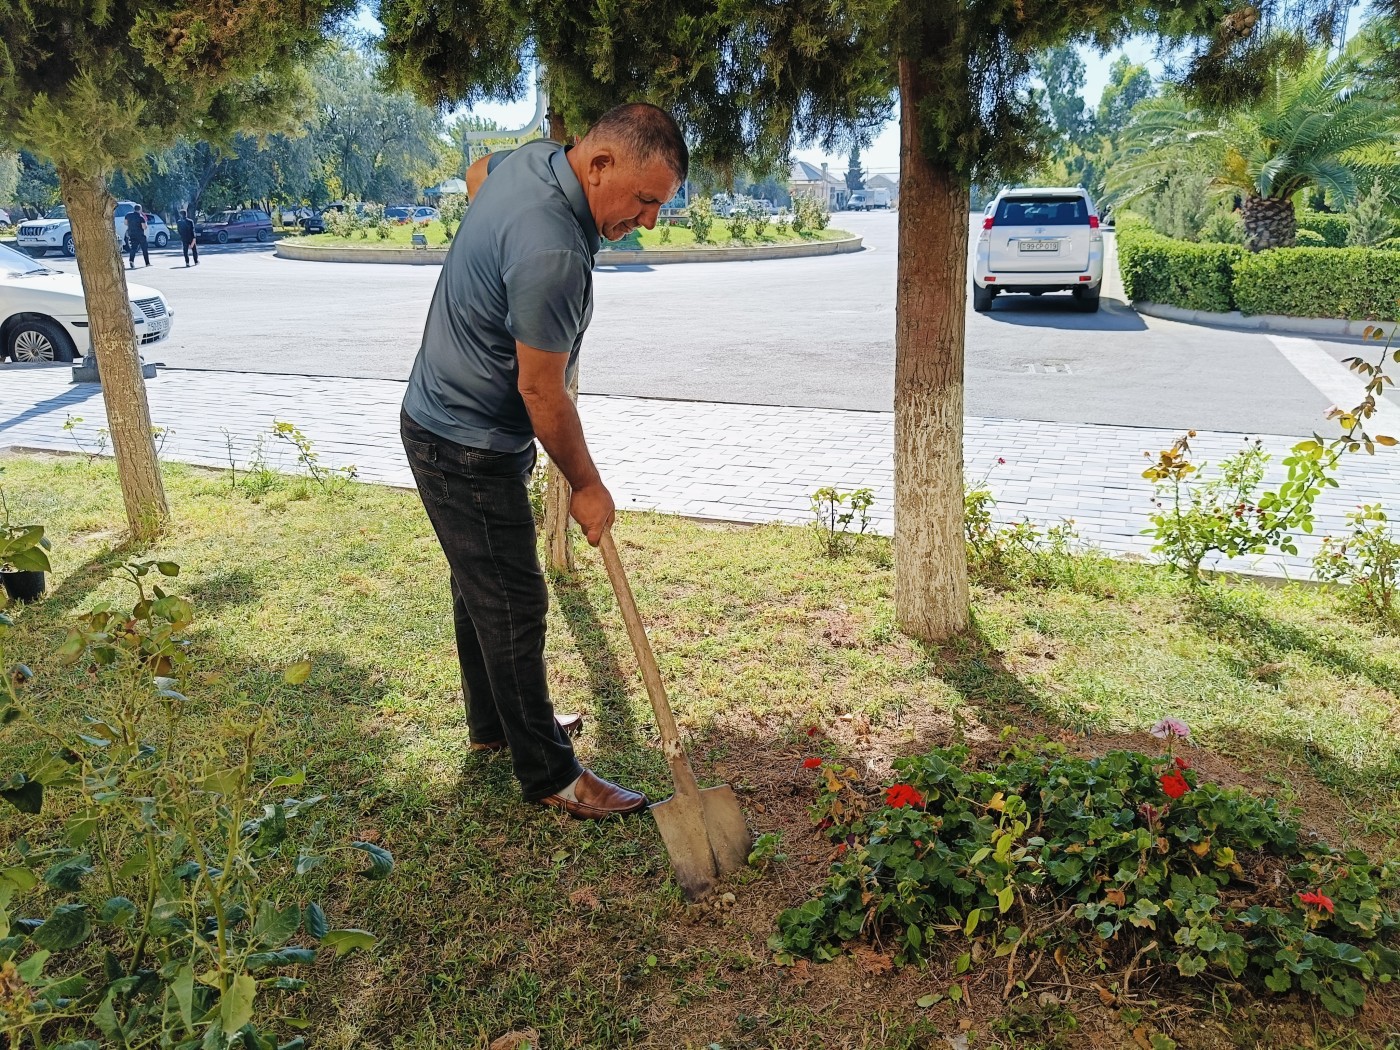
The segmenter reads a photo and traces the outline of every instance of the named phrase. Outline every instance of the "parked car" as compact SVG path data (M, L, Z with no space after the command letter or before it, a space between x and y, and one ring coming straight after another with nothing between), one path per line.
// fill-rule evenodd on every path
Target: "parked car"
M426 206L419 206L413 209L412 220L413 224L425 224L431 221L437 221L440 217L439 208Z
M396 224L405 224L411 221L414 209L410 206L394 206L385 208L383 217L386 221Z
M43 219L20 221L15 241L21 249L37 259L50 251L60 251L68 257L76 256L76 251L65 206L59 205L49 210ZM160 216L148 212L147 242L158 248L166 247L172 237L169 227ZM120 242L126 238L126 215L139 205L130 201L118 201L114 214L114 228Z
M990 310L994 298L1000 293L1027 293L1038 296L1050 291L1070 290L1079 308L1087 313L1098 311L1104 270L1104 246L1098 211L1086 190L1075 188L1018 188L1001 191L984 217L977 245L972 287L973 307L978 313Z
M326 229L325 222L321 214L314 213L300 218L297 223L305 234L324 233Z
M88 316L80 276L49 268L27 255L0 244L0 358L19 362L70 361L89 352ZM162 294L154 289L136 284L126 285L139 344L145 346L167 338L173 325L173 312Z
M274 235L270 214L258 209L230 209L214 216L196 226L196 236L200 241L224 244L233 241L255 240L261 242L270 241Z

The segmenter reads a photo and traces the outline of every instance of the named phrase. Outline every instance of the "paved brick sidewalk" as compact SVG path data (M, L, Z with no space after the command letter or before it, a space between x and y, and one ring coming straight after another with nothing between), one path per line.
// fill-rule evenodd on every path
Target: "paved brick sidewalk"
M892 416L887 413L721 404L583 395L580 411L596 458L621 507L742 521L808 522L810 492L825 484L848 489L867 485L875 491L874 523L882 533L892 530ZM227 467L230 439L240 466L247 461L256 439L277 419L295 423L312 439L326 465L356 464L364 481L412 486L396 432L403 382L164 369L148 386L154 423L174 428L162 454L170 460ZM965 435L968 477L988 475L1002 521L1025 517L1044 523L1072 517L1085 541L1115 552L1148 553L1151 542L1139 534L1150 506L1151 486L1141 478L1144 452L1169 446L1176 433L1154 429L970 417ZM105 417L98 387L71 384L68 368L0 368L0 446L70 450L76 445L62 425L70 415L84 418L76 433L89 446ZM1349 459L1340 489L1327 492L1319 502L1317 535L1342 530L1345 514L1360 501L1378 501L1400 517L1400 450ZM1199 457L1214 462L1241 446L1241 435L1202 431L1192 444ZM1312 543L1295 559L1234 563L1234 568L1298 576L1307 574ZM293 471L296 462L285 444L267 439L264 445L270 467ZM1296 439L1260 435L1277 460Z

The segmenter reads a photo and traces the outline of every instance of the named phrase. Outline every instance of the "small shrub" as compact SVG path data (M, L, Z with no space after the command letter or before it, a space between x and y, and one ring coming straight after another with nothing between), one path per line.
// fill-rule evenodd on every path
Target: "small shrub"
M790 224L793 233L799 236L804 236L811 227L811 198L804 194L800 194L793 197L793 207Z
M1320 248L1327 247L1325 238L1320 234L1309 229L1300 228L1296 231L1295 242L1297 248Z
M288 443L296 450L297 458L306 471L309 478L328 496L336 496L345 492L350 482L358 476L357 466L352 465L329 468L320 463L319 453L314 449L314 443L292 423L274 420L272 431L274 437Z
M659 243L664 245L670 242L672 234L672 224L669 222L664 222L661 227L659 238Z
M324 795L288 796L305 781L304 773L268 777L268 740L283 700L277 688L258 706L225 712L214 733L185 723L192 705L180 691L194 607L146 579L177 576L174 562L130 562L121 572L137 592L131 607L105 602L79 617L56 654L59 662L89 666L82 716L63 722L28 708L29 673L0 675L0 725L10 754L37 754L26 771L9 769L0 797L30 820L22 837L8 845L0 873L0 1032L9 1046L97 1048L89 1036L100 1031L105 1047L275 1047L307 979L292 975L322 954L373 948L377 939L362 929L331 929L325 910L303 881L312 872L371 865L358 874L379 879L392 872L392 856L366 842L336 843L321 823L299 830ZM284 686L303 683L312 668L307 660L285 669ZM10 618L0 613L0 666L8 667Z
M1326 536L1314 560L1315 575L1323 581L1350 584L1350 594L1359 606L1378 619L1392 623L1397 619L1396 592L1400 582L1400 541L1391 532L1386 514L1379 504L1368 504L1349 514L1350 534L1343 537Z
M440 219L443 225L445 241L450 241L456 229L460 224L468 206L466 196L462 194L450 194L442 197L438 203Z
M754 237L760 239L764 237L771 221L771 217L767 210L761 207L756 207L752 209L750 217L753 225Z
M714 221L713 205L709 197L702 194L696 196L690 203L686 211L690 227L695 236L696 244L709 244Z
M348 211L341 211L334 208L324 213L323 219L328 233L342 238L348 239L355 230L355 221L353 215Z
M992 516L996 501L984 476L980 481L967 483L964 499L964 530L968 551L970 571L975 578L991 583L1012 578L1040 582L1054 576L1053 563L1072 553L1079 539L1073 520L1065 519L1060 524L1044 528L1028 519L1006 525L998 525ZM997 465L1004 465L1004 459L998 458Z
M1284 462L1288 476L1276 490L1260 491L1269 457L1258 440L1222 462L1219 474L1203 481L1197 477L1202 468L1189 460L1192 431L1161 452L1143 474L1156 488L1150 528L1143 532L1156 538L1153 549L1194 582L1199 580L1200 566L1212 553L1231 558L1274 550L1297 555L1295 532L1313 532L1313 507L1323 488L1338 487L1336 476L1343 455L1363 450L1372 455L1377 445L1394 446L1400 441L1389 435L1371 435L1363 428L1377 410L1376 400L1393 381L1384 368L1391 358L1390 344L1380 329L1367 329L1366 339L1385 342L1374 364L1356 357L1345 360L1348 367L1367 379L1363 400L1350 410L1335 408L1327 415L1338 422L1341 431L1329 440L1317 434L1294 445Z
M729 233L733 241L740 242L748 239L752 225L749 211L745 205L739 205L734 208L728 220Z
M821 552L829 558L840 557L853 551L859 536L865 533L869 525L869 509L873 504L873 492L868 488L861 488L846 493L829 486L818 489L811 497L811 508L815 518L813 526ZM850 530L854 523L856 527L854 533Z
M1237 212L1218 209L1201 228L1198 239L1202 243L1218 243L1244 246L1246 237L1243 221Z
M1126 293L1130 300L1167 304L1189 309L1224 313L1234 309L1234 268L1247 253L1242 245L1215 243L1196 244L1173 240L1151 231L1142 221L1125 218L1118 224L1117 233L1120 267Z
M856 770L821 762L812 819L834 845L837 858L820 896L781 914L772 944L782 963L801 955L824 961L837 957L851 941L888 946L897 963L921 962L949 937L963 937L968 948L952 965L958 975L994 959L1005 997L1013 994L1031 956L1052 955L1060 945L1088 944L1105 971L1143 975L1144 970L1247 981L1257 989L1282 994L1297 988L1337 1015L1351 1016L1364 1004L1368 987L1400 977L1399 867L1392 863L1376 865L1360 850L1339 851L1301 836L1298 823L1275 802L1203 781L1181 755L1114 751L1089 759L1069 756L1060 744L1039 740L1010 748L988 766L976 766L962 746L894 760L894 784L865 786Z
M1400 257L1391 252L1366 248L1297 248L1280 249L1243 256L1234 265L1233 297L1244 314L1273 314L1300 317L1326 317L1359 320L1378 319L1391 320L1400 316L1396 298L1400 291Z
M1326 247L1339 248L1348 246L1352 225L1351 217L1346 215L1318 211L1307 208L1300 208L1295 211L1295 218L1299 229L1306 229L1314 232L1321 236Z

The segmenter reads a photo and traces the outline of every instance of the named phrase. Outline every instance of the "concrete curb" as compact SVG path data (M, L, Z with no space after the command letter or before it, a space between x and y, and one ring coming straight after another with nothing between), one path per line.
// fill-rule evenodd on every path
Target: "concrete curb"
M751 261L838 255L863 250L862 237L853 236L837 240L794 244L734 248L664 249L629 251L606 249L598 253L596 266L618 266ZM447 249L329 247L297 244L292 241L278 241L275 248L277 257L300 261L418 265L441 265L447 254Z
M1221 327L1238 330L1361 340L1367 327L1388 326L1396 322L1337 319L1331 318L1303 318L1280 315L1244 315L1238 311L1226 312L1208 312L1149 302L1134 302L1131 307L1141 314L1192 324Z

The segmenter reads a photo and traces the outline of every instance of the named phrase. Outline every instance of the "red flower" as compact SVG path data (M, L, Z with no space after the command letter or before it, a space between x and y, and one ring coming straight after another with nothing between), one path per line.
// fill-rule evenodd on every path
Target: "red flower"
M809 737L814 737L818 734L819 730L817 726L814 725L807 728L806 732Z
M814 769L819 768L822 764L822 759L818 757L808 757L802 764L803 768L808 769Z
M913 786L902 784L896 784L886 789L886 804L893 808L902 808L906 806L922 806L926 800Z
M1189 763L1183 758L1177 757L1173 760L1178 769L1183 770L1189 770L1191 767Z
M1299 893L1298 898L1302 903L1315 906L1320 910L1332 915L1335 909L1333 900L1320 892Z
M997 461L998 465L1005 465L1006 461L1004 457L998 457Z
M1173 772L1160 776L1161 786L1165 794L1172 799L1179 799L1190 790L1189 784L1178 770Z

